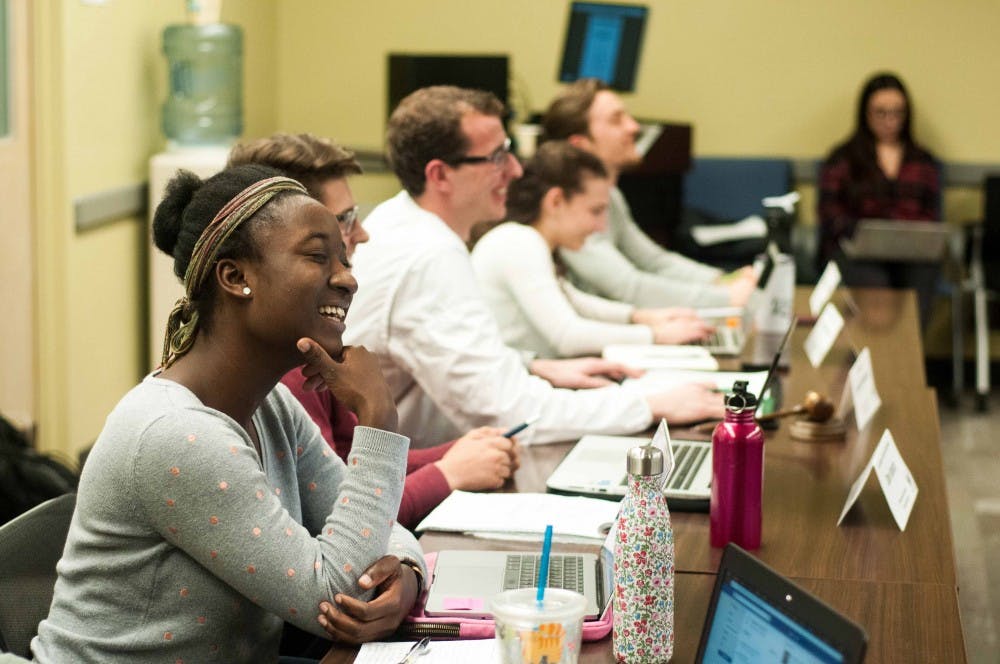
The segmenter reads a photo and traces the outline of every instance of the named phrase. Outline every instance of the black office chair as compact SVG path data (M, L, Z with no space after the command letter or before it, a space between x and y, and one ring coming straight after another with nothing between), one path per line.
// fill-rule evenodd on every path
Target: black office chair
M0 651L30 658L30 641L36 634L38 625L48 614L56 579L56 563L61 558L75 505L76 493L70 493L46 501L0 527L0 610Z

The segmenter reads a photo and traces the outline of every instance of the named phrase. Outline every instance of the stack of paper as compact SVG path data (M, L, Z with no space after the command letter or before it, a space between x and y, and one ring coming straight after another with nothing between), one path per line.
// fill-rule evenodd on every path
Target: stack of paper
M507 539L531 539L540 541L548 524L553 525L553 538L563 542L602 542L610 525L616 519L619 506L617 502L599 499L538 493L474 493L454 491L417 526L417 531L432 530L478 534Z
M501 661L496 639L485 639L482 640L432 641L427 651L414 660L422 664L433 664L437 663L450 664L457 662L478 662L484 664ZM407 655L414 642L371 642L363 644L355 660L355 664L399 664Z
M661 371L647 371L642 377L624 380L622 384L623 388L635 390L643 394L652 394L666 391L687 383L713 383L716 389L728 391L732 389L734 382L738 380L744 380L748 382L748 391L759 396L767 376L767 371L749 372L726 372L722 371L710 372L674 370L665 370Z
M649 370L676 369L714 371L720 368L717 361L706 348L696 346L676 345L616 345L605 346L602 354L605 359L621 363L631 367Z

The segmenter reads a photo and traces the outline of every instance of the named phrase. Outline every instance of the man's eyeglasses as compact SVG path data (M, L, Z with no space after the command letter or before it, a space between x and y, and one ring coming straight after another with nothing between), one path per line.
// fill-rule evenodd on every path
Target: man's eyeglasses
M356 205L340 213L334 215L340 225L342 225L343 229L343 233L348 234L351 232L358 218L359 206Z
M446 162L454 166L465 164L489 163L498 168L502 168L506 165L511 154L511 149L512 145L511 138L507 137L502 145L486 156L463 156Z

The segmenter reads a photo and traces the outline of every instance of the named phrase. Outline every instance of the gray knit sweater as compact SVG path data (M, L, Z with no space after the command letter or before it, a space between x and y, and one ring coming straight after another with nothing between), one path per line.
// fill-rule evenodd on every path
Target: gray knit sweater
M31 647L38 662L274 662L284 619L317 635L326 635L317 622L318 604L340 593L365 598L356 581L365 568L387 552L423 564L420 548L410 534L393 523L401 497L408 442L403 436L358 426L346 467L322 439L314 423L282 384L276 387L253 416L264 458L259 458L246 432L227 415L203 405L192 392L170 380L149 377L127 394L110 415L82 473L76 505L50 611Z

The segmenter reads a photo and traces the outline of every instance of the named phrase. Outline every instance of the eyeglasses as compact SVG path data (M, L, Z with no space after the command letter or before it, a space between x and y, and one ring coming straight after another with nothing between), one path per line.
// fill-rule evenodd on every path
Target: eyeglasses
M339 223L343 226L343 232L349 234L357 221L359 209L359 205L355 205L343 212L334 215Z
M882 119L904 119L908 110L904 107L886 108L876 107L869 109L869 113L875 118Z
M511 152L512 142L510 137L507 137L502 145L486 156L464 156L446 162L454 166L464 164L489 163L498 168L503 168L507 163Z

